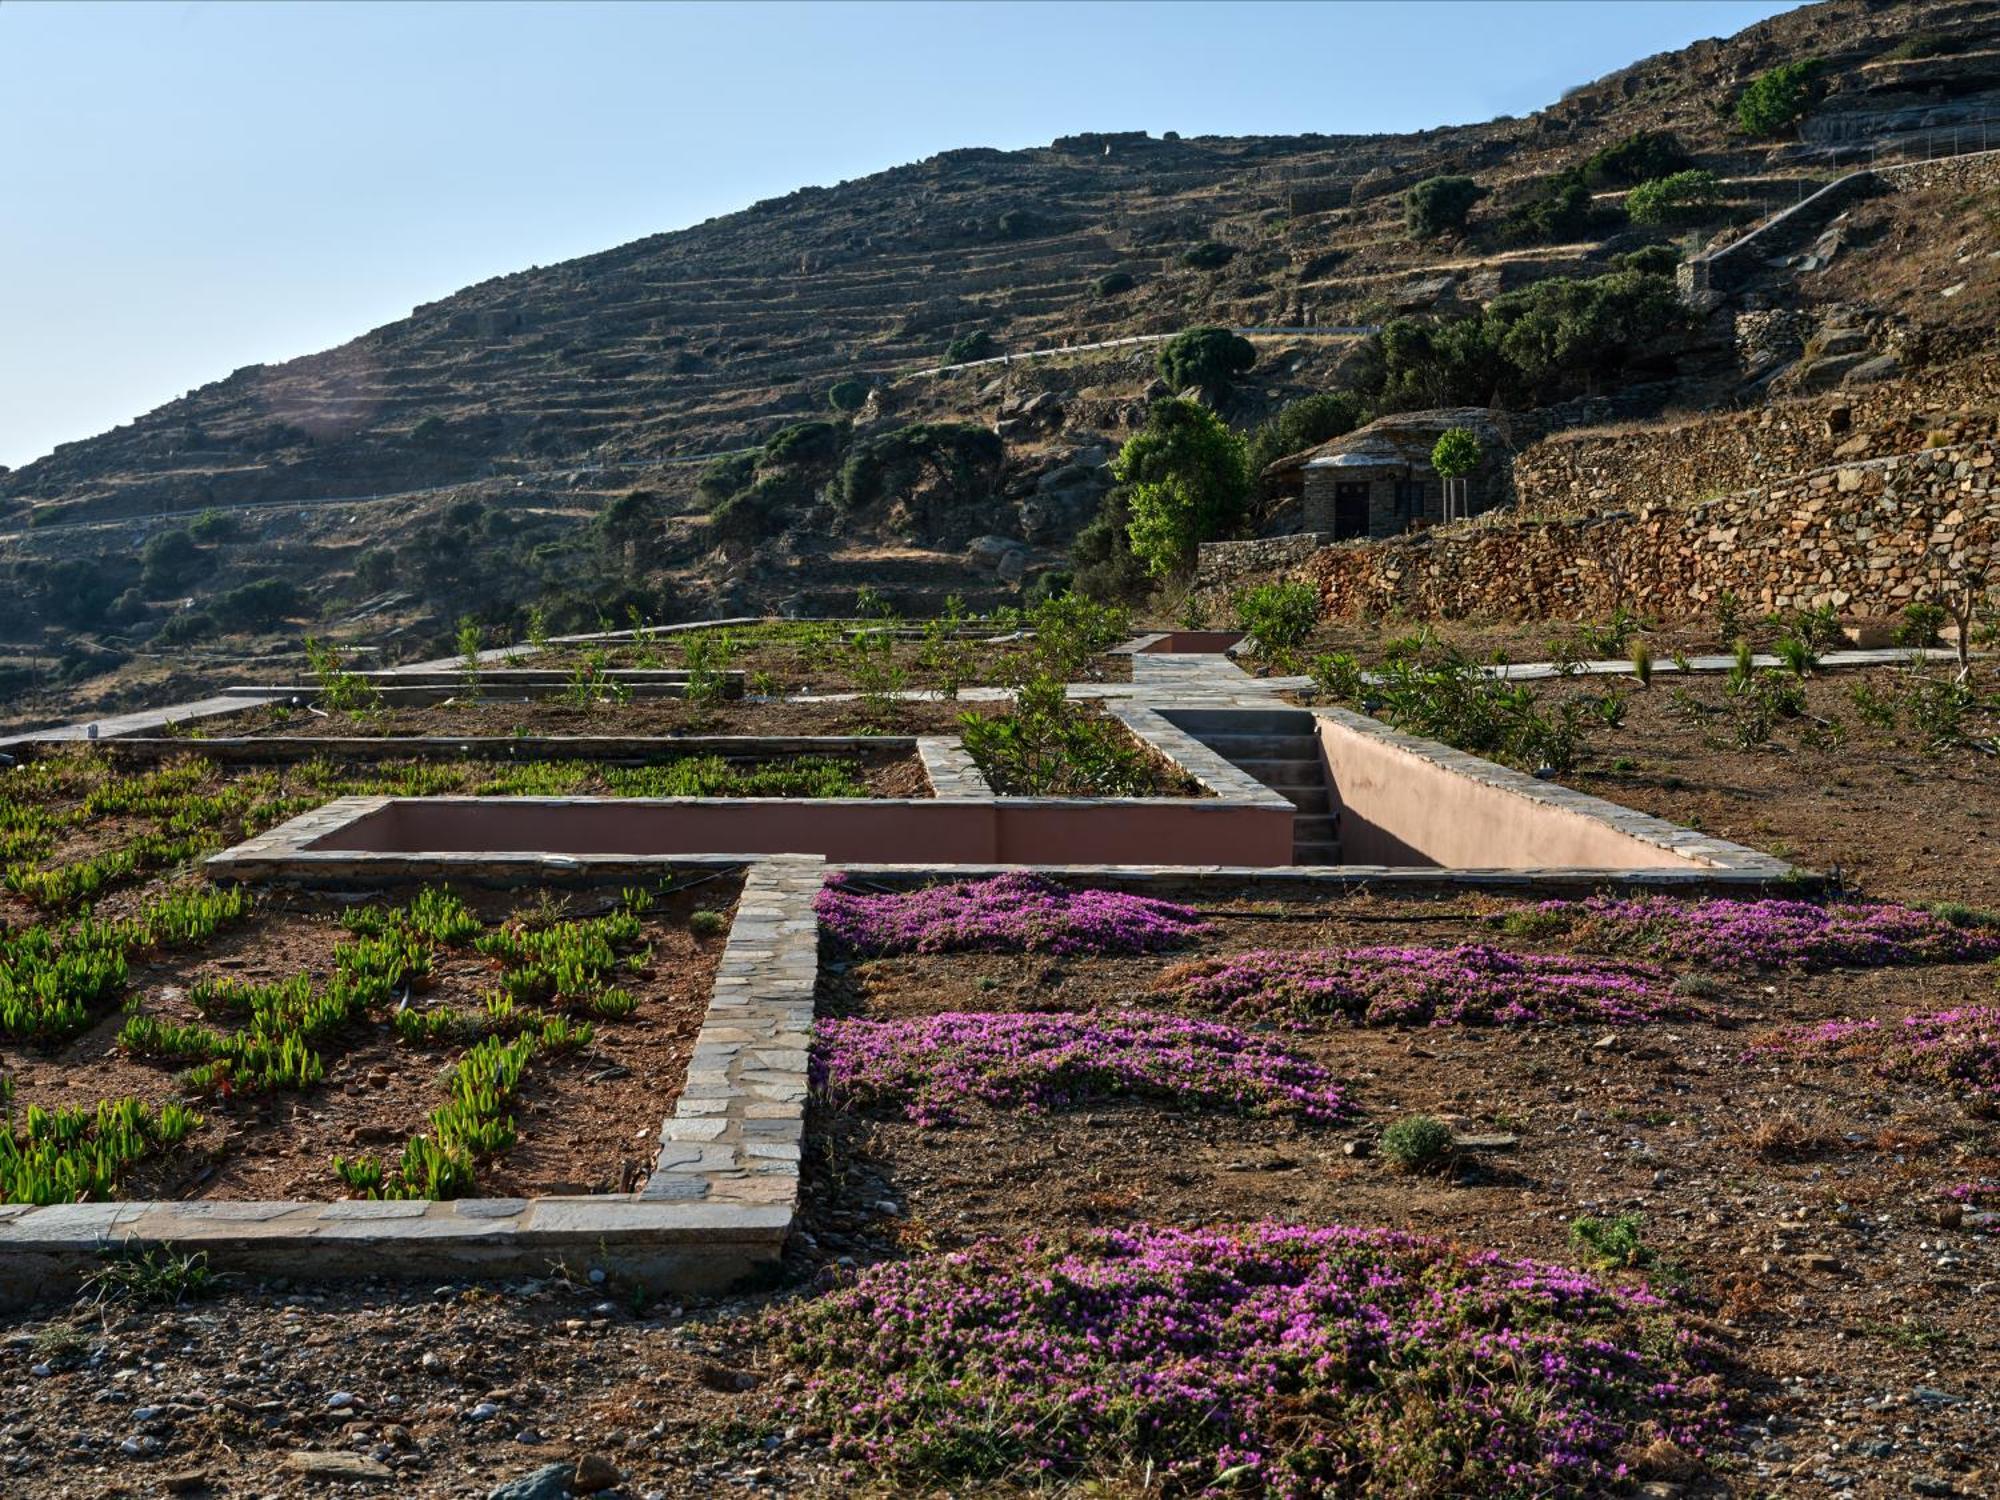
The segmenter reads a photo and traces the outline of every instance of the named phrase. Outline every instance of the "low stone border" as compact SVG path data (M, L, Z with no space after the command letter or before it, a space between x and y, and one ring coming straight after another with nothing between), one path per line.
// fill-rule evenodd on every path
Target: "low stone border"
M1682 895L1714 892L1736 895L1774 889L1808 896L1831 888L1825 875L1781 865L1783 875L1719 869L1645 867L1626 869L1581 868L1477 869L1355 865L1301 866L1022 864L911 865L843 863L837 869L885 885L908 886L1026 872L1056 880L1153 893L1174 890L1194 891L1217 883L1305 893L1381 891L1390 894L1468 891L1523 894L1539 899L1638 887Z
M813 900L823 880L822 860L783 855L750 865L681 1096L663 1127L653 1174L638 1194L437 1201L150 1201L0 1206L0 1301L23 1302L67 1290L108 1251L170 1246L182 1253L203 1252L216 1270L322 1278L355 1275L435 1279L463 1275L541 1275L562 1261L598 1268L656 1291L717 1292L775 1272L796 1214L818 940Z
M916 747L935 798L951 800L989 800L996 794L962 740L949 737L918 737Z
M0 748L40 743L92 741L150 734L181 724L241 713L263 702L276 701L288 696L287 689L251 690L243 689L186 703L61 726L0 736Z
M1140 701L1110 704L1105 711L1218 799L1283 809L1288 816L1293 812L1293 803L1211 749L1198 738L1175 725L1161 711Z

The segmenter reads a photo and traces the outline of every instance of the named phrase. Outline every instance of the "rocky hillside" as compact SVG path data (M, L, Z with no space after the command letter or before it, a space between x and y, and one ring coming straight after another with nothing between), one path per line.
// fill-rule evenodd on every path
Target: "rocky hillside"
M1213 323L1306 330L1473 309L1506 289L1611 270L1613 258L1672 235L1623 223L1623 184L1597 181L1584 213L1535 217L1562 175L1638 132L1667 131L1724 185L1709 228L1721 235L1832 178L1866 148L1894 150L1956 123L2000 118L2000 10L1989 4L1831 1L1622 69L1527 117L1397 136L1211 138L1087 135L1020 152L962 149L834 187L809 188L688 229L476 285L330 351L236 373L0 479L0 522L17 582L0 633L38 662L59 630L66 674L89 676L113 657L179 663L199 637L221 656L294 637L306 622L382 648L433 646L461 612L498 622L557 592L573 618L596 577L612 578L595 607L665 616L719 607L823 607L862 582L901 590L919 604L948 590L996 592L1054 558L1103 493L1102 459L1143 416L1154 369L1146 346L936 376L948 356L1015 353ZM702 457L761 444L794 424L831 415L828 397L845 383L859 437L930 423L975 423L1003 434L998 466L977 492L831 511L814 476L777 473L755 526L717 522L726 489L696 489ZM1351 345L1307 332L1260 340L1260 362L1229 416L1247 427L1291 397L1338 385ZM1747 83L1777 63L1822 58L1822 98L1795 134L1754 141L1735 130L1729 107ZM1483 193L1465 232L1413 243L1403 224L1403 190L1441 173L1474 177ZM206 510L193 555L141 564L147 545ZM1690 405L1733 397L1707 367L1685 371ZM214 601L268 579L283 587L214 610Z

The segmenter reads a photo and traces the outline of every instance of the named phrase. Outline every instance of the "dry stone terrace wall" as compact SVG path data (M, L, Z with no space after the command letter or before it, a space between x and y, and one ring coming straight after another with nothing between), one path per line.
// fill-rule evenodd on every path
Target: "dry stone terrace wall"
M1757 609L1831 606L1861 618L1891 615L1949 578L2000 563L2000 444L1981 443L1831 468L1699 506L1646 506L1634 512L1564 521L1472 525L1377 543L1346 543L1322 548L1295 570L1319 584L1327 614L1345 616L1401 609L1416 617L1601 617L1619 604L1666 619L1700 614L1726 588ZM1204 549L1202 583L1219 580L1230 564Z
M1943 431L1956 442L1993 438L2000 420L2000 358L1985 357L1876 387L1711 416L1672 426L1623 431L1563 433L1525 447L1514 462L1514 488L1523 514L1572 517L1607 510L1690 503L1783 480L1840 462L1921 451L1931 431Z

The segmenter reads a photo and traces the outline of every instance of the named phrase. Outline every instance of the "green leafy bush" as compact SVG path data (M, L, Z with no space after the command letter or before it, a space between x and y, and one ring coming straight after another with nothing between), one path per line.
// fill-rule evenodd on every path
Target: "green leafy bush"
M857 411L864 405L872 388L868 382L857 379L847 379L835 383L828 391L828 402L835 411L846 413Z
M1463 230L1471 207L1483 196L1484 190L1470 177L1445 175L1426 179L1409 188L1404 197L1405 225L1413 239L1427 239Z
M952 339L945 348L944 361L948 364L966 363L987 358L996 353L996 345L992 334L986 330L975 330Z
M1239 253L1237 247L1220 241L1208 241L1188 248L1181 256L1182 263L1191 268L1201 270L1215 270L1227 266Z
M1651 226L1671 226L1697 224L1713 217L1723 202L1722 186L1715 174L1703 169L1690 169L1667 177L1648 181L1633 188L1627 197L1627 211L1634 222Z
M1095 715L1068 699L1064 680L1044 673L1020 686L1011 709L1001 714L966 713L960 720L962 742L994 789L1002 795L1111 797L1147 795L1159 790L1151 762L1116 721Z
M1101 298L1108 298L1118 296L1133 289L1137 282L1131 273L1123 271L1114 271L1099 277L1094 284L1094 293Z
M1502 217L1498 231L1503 242L1518 245L1565 242L1580 239L1617 218L1616 213L1597 207L1588 186L1573 180L1559 180L1533 196L1509 209Z
M1111 465L1114 476L1125 491L1130 551L1151 576L1159 577L1187 571L1193 564L1199 543L1224 535L1240 522L1250 491L1245 441L1199 403L1175 399L1154 403L1145 428L1126 443Z
M1694 166L1694 159L1676 134L1667 130L1649 130L1637 132L1601 149L1588 158L1582 169L1582 176L1588 183L1603 185L1630 185L1675 174Z
M1752 136L1772 136L1792 126L1815 106L1824 93L1824 61L1814 58L1783 63L1759 76L1738 96L1734 116L1739 127Z
M1672 277L1683 260L1679 250L1669 245L1647 245L1636 250L1612 256L1610 264L1617 270Z
M1380 1143L1381 1155L1397 1170L1412 1173L1435 1172L1449 1164L1454 1154L1454 1141L1450 1128L1436 1118L1426 1115L1413 1115L1398 1119L1384 1129Z
M1248 371L1256 361L1255 349L1248 341L1225 328L1209 326L1187 330L1162 344L1156 360L1162 378L1176 393L1194 387L1216 391L1226 390L1235 377Z
M1252 637L1261 656L1269 657L1298 649L1308 639L1319 618L1319 597L1316 588L1302 581L1260 585L1236 594L1232 602L1241 628Z
M300 608L298 589L289 582L276 578L264 578L226 591L214 598L209 606L214 619L226 630L267 629L280 623Z
M1366 420L1366 409L1359 397L1347 390L1312 395L1288 403L1277 414L1260 425L1250 437L1246 459L1253 474L1261 472L1269 463L1350 432Z
M999 436L986 427L968 424L917 423L867 438L853 446L828 491L837 504L855 510L878 501L901 496L928 480L948 488L957 504L974 504L990 496L997 485L1005 460L1005 447Z
M154 535L141 549L141 586L149 598L158 598L178 591L208 570L211 559L197 544L188 530L171 530Z

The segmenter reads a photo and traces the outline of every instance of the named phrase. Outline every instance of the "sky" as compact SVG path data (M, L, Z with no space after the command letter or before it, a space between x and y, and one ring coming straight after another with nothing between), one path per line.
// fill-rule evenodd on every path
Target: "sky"
M1524 114L1640 57L1739 29L1791 6L1766 0L1480 0L1476 3L858 4L139 3L0 1L0 464L19 466L62 442L96 434L244 365L323 350L488 276L562 260L716 216L809 184L832 184L961 146L1025 147L1085 130L1179 130L1183 135L1398 131Z

